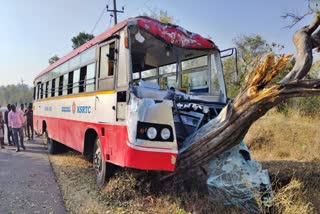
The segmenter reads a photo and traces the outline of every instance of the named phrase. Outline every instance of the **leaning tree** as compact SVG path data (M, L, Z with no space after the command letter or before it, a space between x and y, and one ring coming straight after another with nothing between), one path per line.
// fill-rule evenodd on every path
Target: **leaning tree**
M218 117L212 120L186 139L183 145L189 145L180 151L177 160L176 169L174 173L164 177L169 177L172 175L183 174L190 169L194 169L206 163L216 156L236 145L239 144L246 134L252 124L269 110L284 100L294 97L305 97L309 96L320 95L320 80L308 79L304 79L310 70L313 60L313 50L320 47L320 16L319 12L311 24L300 29L294 34L293 41L297 51L295 64L291 70L283 79L272 85L273 80L284 68L292 55L283 55L279 57L272 55L268 55L248 76L246 80L245 85L237 97L222 110Z

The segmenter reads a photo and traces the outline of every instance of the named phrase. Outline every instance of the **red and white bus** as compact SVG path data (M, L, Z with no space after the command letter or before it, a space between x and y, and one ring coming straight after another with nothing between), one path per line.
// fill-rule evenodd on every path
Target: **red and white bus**
M148 170L155 170L174 171L177 156L185 138L190 135L211 119L215 117L226 104L227 98L219 49L213 42L178 26L169 24L164 24L147 17L136 17L121 22L68 54L41 72L34 80L34 126L36 131L47 135L48 150L50 154L58 153L61 143L82 153L89 159L93 161L97 174L97 183L102 186L109 171L108 166L112 164L124 167L129 167Z

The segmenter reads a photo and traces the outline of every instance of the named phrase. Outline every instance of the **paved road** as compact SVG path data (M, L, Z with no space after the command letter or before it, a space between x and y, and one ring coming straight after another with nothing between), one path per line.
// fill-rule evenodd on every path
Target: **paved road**
M14 147L8 146L4 149L0 150L0 213L42 213L66 213L62 197L49 162L45 146L42 143L41 139L37 139L25 143L26 151L16 152Z

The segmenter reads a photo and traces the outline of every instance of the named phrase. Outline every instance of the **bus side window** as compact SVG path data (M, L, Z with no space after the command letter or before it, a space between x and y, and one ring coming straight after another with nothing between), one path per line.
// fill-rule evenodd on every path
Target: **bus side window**
M46 82L45 89L45 98L48 98L48 90L49 86L49 82L50 81Z
M34 87L33 90L33 100L37 99L36 98L36 87Z
M70 72L69 73L68 78L67 93L68 94L72 94L73 90L73 78L74 72L72 71Z
M73 87L73 92L74 94L79 93L79 85L80 73L80 69L78 69L74 71L73 74L73 84L72 89Z
M55 95L55 79L52 79L51 88L51 97L54 97Z
M79 93L85 92L85 82L87 71L87 66L85 66L81 68L80 70L80 74L79 89Z
M43 91L44 93L43 89L43 85L45 84L41 84L40 93L40 97L42 100L43 96Z
M37 99L40 99L40 84L38 82L37 89Z
M59 77L59 88L58 95L61 96L63 91L62 88L63 90L63 75Z
M67 95L68 89L68 78L69 74L67 73L68 74L64 74L63 79L63 95Z
M59 96L60 84L60 77L57 77L55 81L55 86L56 84L55 91L55 96Z
M87 65L87 72L85 85L87 87L85 88L86 92L90 92L95 90L95 63L94 63Z

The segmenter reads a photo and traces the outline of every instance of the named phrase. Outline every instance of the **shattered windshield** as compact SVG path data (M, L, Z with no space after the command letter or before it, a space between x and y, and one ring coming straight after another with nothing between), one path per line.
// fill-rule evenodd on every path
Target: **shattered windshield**
M158 84L158 89L168 89L172 87L189 93L209 94L220 95L221 91L221 85L217 75L220 70L220 68L216 65L220 63L220 58L217 50L197 50L174 47L158 39L146 32L139 29L133 29L131 32L131 48L132 70L132 75L133 81L137 83L141 80Z

